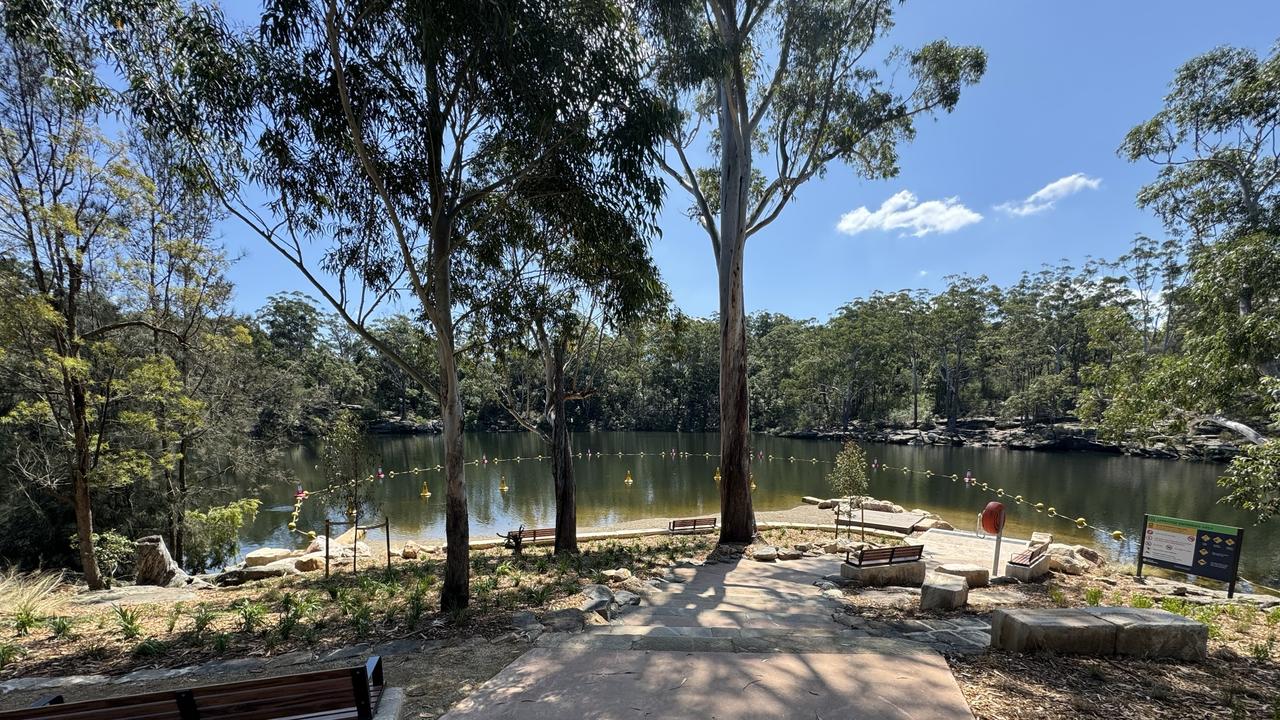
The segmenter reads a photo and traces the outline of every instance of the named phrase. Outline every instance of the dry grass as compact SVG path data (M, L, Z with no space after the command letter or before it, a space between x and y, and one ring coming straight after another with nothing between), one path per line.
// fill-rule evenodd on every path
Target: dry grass
M94 673L115 674L143 667L177 667L230 657L275 655L300 649L322 649L412 637L447 640L475 637L493 638L508 632L511 613L522 610L542 611L577 604L583 584L605 581L601 571L627 567L638 579L659 574L679 559L704 557L714 546L714 536L680 536L582 542L579 556L554 557L548 547L527 548L520 559L501 549L473 551L471 561L471 607L464 613L442 614L438 604L444 561L443 553L428 553L421 560L395 561L389 569L374 561L354 576L348 566L327 580L317 574L282 578L239 587L199 591L195 601L134 605L126 607L66 605L67 627L41 621L22 636L0 629L0 644L11 645L7 664L0 661L0 677Z
M66 606L70 596L63 586L64 573L60 571L56 572L41 572L21 573L11 568L0 574L0 613L12 622L16 619L28 616L41 620L58 614Z

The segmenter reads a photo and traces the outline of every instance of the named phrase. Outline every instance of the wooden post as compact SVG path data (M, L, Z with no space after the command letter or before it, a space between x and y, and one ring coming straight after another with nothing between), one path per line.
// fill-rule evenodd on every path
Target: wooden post
M328 579L330 574L329 563L329 548L331 536L331 521L326 518L325 523L325 549L324 553L325 563L325 578Z
M391 548L389 528L389 516L384 518L384 531L386 547L386 566L389 571L391 565Z

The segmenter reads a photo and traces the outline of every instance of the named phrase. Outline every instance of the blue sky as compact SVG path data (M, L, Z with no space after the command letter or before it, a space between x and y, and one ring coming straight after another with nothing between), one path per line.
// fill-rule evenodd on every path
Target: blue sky
M1016 280L1020 273L1064 258L1078 264L1088 256L1112 258L1124 252L1135 233L1161 235L1159 222L1135 205L1136 190L1155 175L1152 165L1128 163L1114 153L1128 129L1156 112L1177 66L1193 56L1223 44L1268 51L1280 36L1280 3L1256 1L1207 4L1185 0L1153 2L1032 2L1028 0L907 0L887 43L913 48L938 38L981 46L988 52L988 70L980 85L967 89L954 113L918 123L917 140L901 149L901 175L888 180L866 181L840 166L806 185L779 219L748 241L745 274L747 308L824 319L845 302L878 290L940 287L946 274L984 274L1001 284ZM711 247L704 232L683 214L689 199L673 184L661 216L662 237L654 244L654 255L679 308L699 317L716 311L718 303ZM228 248L244 254L231 273L237 284L236 307L252 312L273 292L306 288L295 270L232 222L222 226Z

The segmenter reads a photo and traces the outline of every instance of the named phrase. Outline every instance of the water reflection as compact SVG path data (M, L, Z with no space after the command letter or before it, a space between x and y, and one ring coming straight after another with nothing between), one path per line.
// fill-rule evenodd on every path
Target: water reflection
M1143 512L1187 517L1247 527L1241 574L1266 584L1280 583L1280 561L1272 550L1280 539L1280 525L1250 527L1249 515L1216 503L1221 493L1215 482L1223 466L1085 454L1056 454L988 449L868 445L867 456L887 465L961 475L970 470L978 480L1012 495L1024 495L1029 504L1017 505L1009 499L1008 533L1023 537L1041 529L1065 541L1090 541L1131 557L1137 547L1132 539L1118 543L1090 529L1077 529L1071 519L1082 516L1099 529L1124 531L1126 538L1136 538ZM719 459L703 455L718 451L717 434L638 433L581 433L574 436L575 451L594 453L575 461L579 526L601 526L649 517L716 513L719 493L713 479ZM550 526L554 518L554 502L548 462L524 461L485 464L466 468L467 492L473 538L520 526ZM755 436L754 449L776 459L754 461L755 506L762 511L795 507L802 495L829 495L824 475L829 463L838 450L838 443ZM444 537L444 477L431 471L374 481L364 513L366 518L389 516L393 541ZM910 508L927 508L965 530L992 495L946 478L881 470L872 474L871 493ZM323 486L315 449L297 446L282 454L280 474L257 492L266 509L244 534L244 551L267 545L294 545L297 541L285 529L297 482L312 490ZM372 438L369 469L403 470L415 467L432 467L444 461L439 437L432 436ZM493 434L475 433L464 438L468 459L532 457L547 451L540 441L527 433ZM299 528L322 529L325 516L340 520L346 508L339 498L305 503ZM1065 518L1052 518L1031 508L1036 501L1056 508ZM433 494L426 501L418 496L425 478ZM617 453L645 453L645 457L616 457ZM630 486L622 482L629 470L635 480ZM507 493L498 489L505 475Z

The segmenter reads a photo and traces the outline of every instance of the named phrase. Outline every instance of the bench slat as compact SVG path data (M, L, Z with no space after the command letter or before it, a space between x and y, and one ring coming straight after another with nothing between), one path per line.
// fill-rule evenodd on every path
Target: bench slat
M363 667L351 667L204 686L181 691L167 691L0 712L0 718L20 718L34 720L185 720L177 698L184 697L189 707L194 706L202 720L278 720L284 718L316 720L355 720L359 718L357 688L362 689L371 709L376 710L382 694L382 672L380 659L374 655Z

